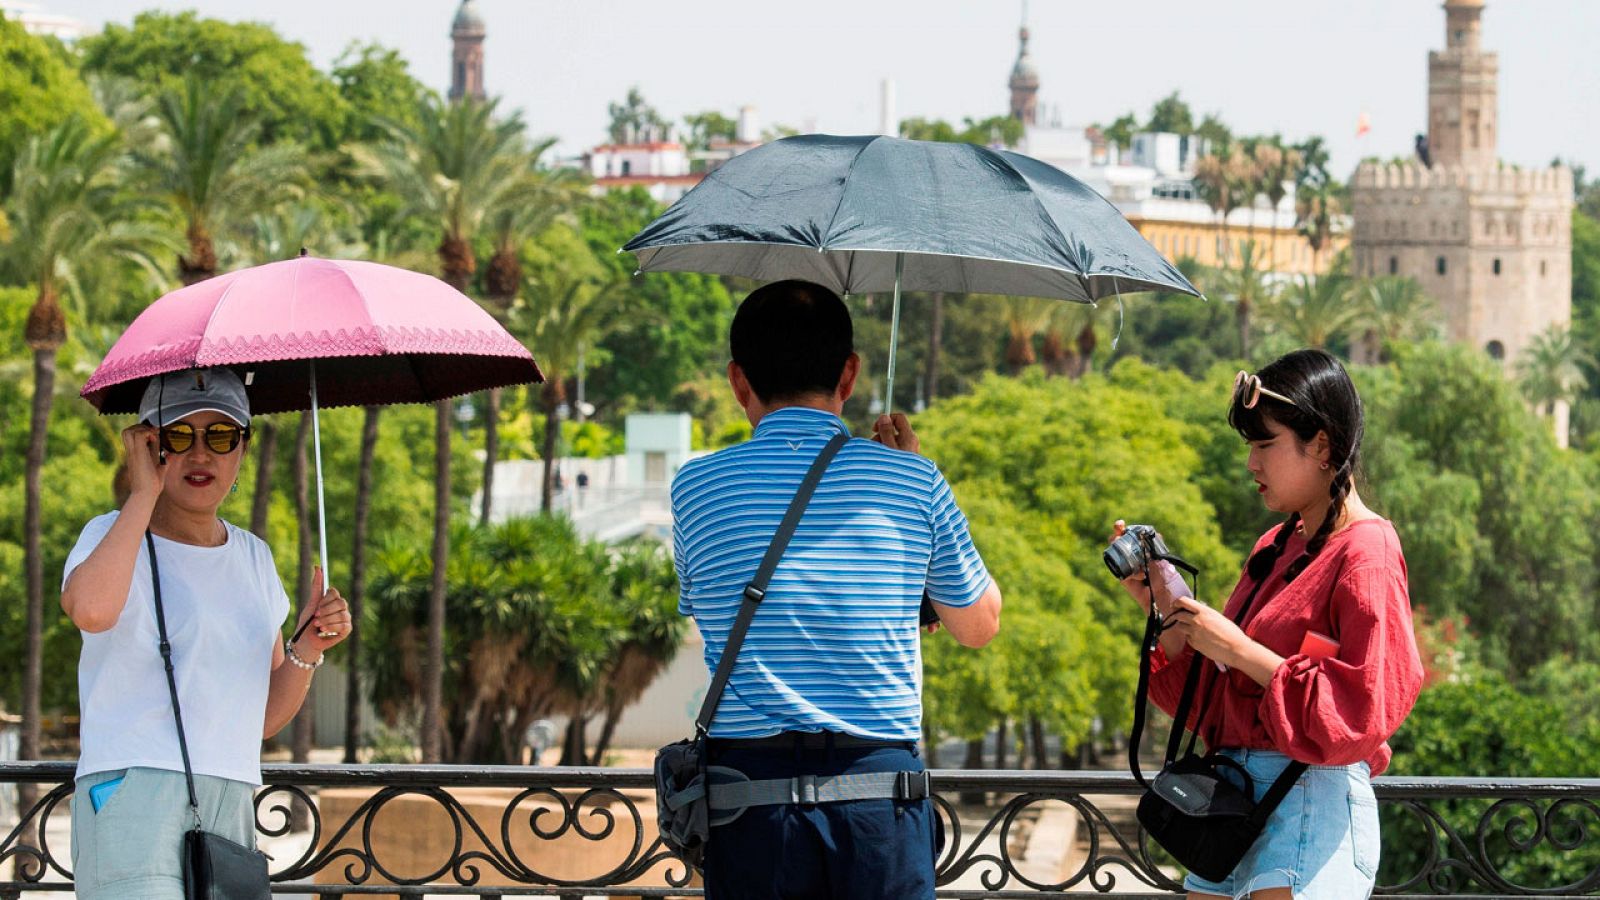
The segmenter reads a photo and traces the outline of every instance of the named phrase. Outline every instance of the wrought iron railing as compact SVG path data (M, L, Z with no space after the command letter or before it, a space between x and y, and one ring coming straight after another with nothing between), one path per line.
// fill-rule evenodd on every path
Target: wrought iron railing
M268 766L255 804L259 835L275 850L274 891L325 897L453 895L473 896L682 897L702 895L692 871L657 841L649 772L630 769L427 766ZM1179 872L1141 832L1130 813L1139 786L1126 773L936 770L936 803L947 837L938 862L941 898L1023 898L1086 891L1113 897L1166 897L1179 890ZM1388 778L1374 782L1384 816L1387 854L1393 839L1404 835L1403 851L1384 861L1378 892L1421 896L1586 895L1600 891L1600 840L1590 842L1590 829L1600 825L1600 780ZM71 764L0 763L0 784L39 784L38 795L0 843L0 900L28 893L71 890L72 876L64 819L72 789ZM1045 808L1074 819L1073 846L1045 875L1020 855ZM418 860L415 841L396 841L393 834L420 830L437 853Z

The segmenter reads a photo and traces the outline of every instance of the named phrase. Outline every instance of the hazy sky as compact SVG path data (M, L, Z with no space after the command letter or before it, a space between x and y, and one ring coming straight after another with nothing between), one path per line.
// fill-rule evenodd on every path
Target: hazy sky
M895 81L898 117L981 117L1006 111L1006 81L1015 56L1021 3L1013 0L694 0L685 3L620 0L477 0L487 24L486 79L490 90L522 110L533 132L558 136L566 153L603 140L607 105L635 85L669 119L709 108L733 115L742 104L755 104L763 121L838 133L876 131L881 79ZM1041 104L1070 124L1106 121L1131 108L1143 115L1154 100L1177 88L1199 113L1216 110L1237 131L1327 136L1337 173L1347 173L1362 156L1407 154L1425 119L1427 52L1444 43L1444 17L1439 0L1117 0L1109 2L1032 1L1033 54L1041 74ZM1512 163L1542 165L1559 155L1600 168L1600 0L1490 0L1485 17L1484 44L1500 54L1501 156ZM264 21L308 47L314 63L326 67L352 40L374 40L401 50L421 80L441 90L448 85L449 31L456 0L35 0L48 11L75 16L94 29L110 20L129 21L139 8L196 9L206 16ZM1354 134L1362 111L1371 115L1372 131L1359 141Z

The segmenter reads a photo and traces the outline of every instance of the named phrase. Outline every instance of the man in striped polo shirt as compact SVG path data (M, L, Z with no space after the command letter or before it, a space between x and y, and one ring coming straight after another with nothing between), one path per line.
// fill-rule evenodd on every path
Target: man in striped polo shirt
M921 662L918 610L926 591L945 630L966 647L981 647L998 632L1001 595L973 545L966 522L937 466L918 454L918 441L904 415L880 418L872 441L849 441L828 466L757 610L710 729L709 762L760 780L884 772L920 772ZM752 440L686 464L672 483L675 561L680 582L680 612L694 617L704 638L707 669L714 672L744 593L807 469L831 437L848 430L839 417L860 373L848 310L835 294L816 284L789 280L760 287L740 305L731 327L728 381L755 429ZM933 898L937 819L926 798L751 806L730 823L713 827L704 863L708 898Z

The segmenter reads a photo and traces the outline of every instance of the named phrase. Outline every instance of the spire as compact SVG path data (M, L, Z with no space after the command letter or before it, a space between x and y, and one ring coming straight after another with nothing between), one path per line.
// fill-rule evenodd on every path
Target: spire
M483 43L486 36L485 22L478 10L476 0L462 0L452 23L451 36L453 45L451 87L448 95L451 100L458 100L465 97L481 100L486 96L483 72Z
M1011 73L1009 84L1011 94L1009 114L1027 124L1033 124L1036 120L1036 107L1039 84L1039 76L1029 53L1030 31L1027 24L1027 1L1023 0L1022 8L1023 16L1019 34L1019 52Z

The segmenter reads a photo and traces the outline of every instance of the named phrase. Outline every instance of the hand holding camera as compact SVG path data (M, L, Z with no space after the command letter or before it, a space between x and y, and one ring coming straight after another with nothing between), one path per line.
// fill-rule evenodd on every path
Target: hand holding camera
M1175 559L1157 531L1150 525L1128 526L1120 519L1115 522L1111 541L1103 555L1106 565L1148 614L1152 594L1158 611L1163 617L1170 614L1177 599L1194 596L1171 560ZM1193 568L1184 563L1184 568L1192 572Z

